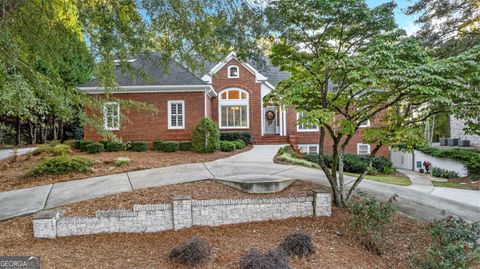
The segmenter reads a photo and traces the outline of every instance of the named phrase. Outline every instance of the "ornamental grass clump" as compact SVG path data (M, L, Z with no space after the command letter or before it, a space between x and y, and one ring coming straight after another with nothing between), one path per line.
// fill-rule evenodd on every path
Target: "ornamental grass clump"
M192 237L170 251L169 258L171 262L185 265L194 266L199 265L205 263L210 259L211 255L211 248L210 244L206 241L197 237Z
M295 256L301 258L308 256L314 252L314 246L311 238L308 234L301 232L296 232L289 235L281 242L280 247L288 256Z
M271 250L263 253L255 249L251 249L246 255L241 258L240 263L240 269L290 269L292 268L289 263L287 254L283 250L279 249Z

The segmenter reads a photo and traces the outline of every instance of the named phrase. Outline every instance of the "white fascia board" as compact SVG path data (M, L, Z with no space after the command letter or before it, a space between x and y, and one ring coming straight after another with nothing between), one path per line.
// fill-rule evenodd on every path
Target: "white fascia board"
M136 93L159 92L204 92L213 91L212 85L140 85L138 86L121 86L117 89L113 90L112 93ZM94 86L92 87L78 87L78 91L92 94L100 94L104 93L104 87L99 87Z
M212 82L212 75L216 73L231 60L237 57L235 52L231 52L225 59L217 64L206 74L201 78L204 81L210 83ZM237 59L237 61L256 77L256 82L266 81L268 78L257 71L254 67L249 64L244 62Z

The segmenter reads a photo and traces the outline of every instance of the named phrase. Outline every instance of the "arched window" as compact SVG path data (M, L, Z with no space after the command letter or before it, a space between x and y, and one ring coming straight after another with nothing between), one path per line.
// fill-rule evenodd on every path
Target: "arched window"
M233 129L238 128L249 128L249 94L244 90L235 88L231 88L220 92L219 97L219 118L220 128L228 129L229 128Z
M230 65L228 68L228 78L239 78L239 70L238 66L234 65Z

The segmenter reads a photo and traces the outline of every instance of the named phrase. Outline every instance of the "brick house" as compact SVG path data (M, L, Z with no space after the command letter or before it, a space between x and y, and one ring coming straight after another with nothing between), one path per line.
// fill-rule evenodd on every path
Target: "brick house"
M221 131L249 131L255 144L293 144L305 152L318 152L319 131L317 127L297 124L297 119L302 116L292 108L286 109L265 104L263 99L279 82L290 75L268 64L261 72L251 63L243 62L237 59L235 53L230 53L222 62L206 65L207 74L194 74L177 62L170 62L166 69L160 62L160 56L156 54L143 58L129 60L132 67L140 69L146 74L146 78L140 78L125 74L118 67L116 73L119 89L112 92L116 98L134 100L152 104L158 109L157 113L122 109L117 102L105 102L103 108L104 128L111 131L124 141L141 140L152 141L156 140L173 141L190 140L194 128L203 117L209 117L217 122ZM371 145L362 143L362 129L352 139L347 152L358 154L369 154ZM79 91L102 98L103 90L96 79L79 86ZM101 140L101 136L92 128L84 127L84 139ZM378 154L388 156L388 148L380 150ZM120 118L126 114L128 121L121 121ZM364 127L370 126L370 122L366 122Z

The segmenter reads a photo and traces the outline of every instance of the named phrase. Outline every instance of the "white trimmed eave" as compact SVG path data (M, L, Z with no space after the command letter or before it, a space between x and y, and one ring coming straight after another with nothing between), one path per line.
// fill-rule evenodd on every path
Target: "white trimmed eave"
M115 89L112 89L111 93L145 93L180 92L205 92L211 97L215 97L216 93L211 85L140 85L136 86L121 86ZM93 87L78 87L78 91L90 94L104 94L104 87L91 86Z
M236 58L236 54L235 52L231 52L226 58L226 59L222 61L217 64L206 74L201 78L204 81L210 84L212 83L212 75L216 73L229 62L233 59L235 59L242 65L250 72L254 75L256 79L256 83L259 83L263 81L267 81L268 77L265 76L259 72L252 66L249 64L244 62L237 59Z

